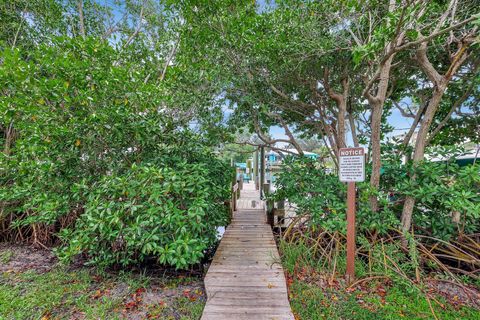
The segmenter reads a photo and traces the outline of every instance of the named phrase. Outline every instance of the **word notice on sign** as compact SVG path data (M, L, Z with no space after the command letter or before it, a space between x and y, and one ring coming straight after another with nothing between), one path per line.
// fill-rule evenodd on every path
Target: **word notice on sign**
M339 151L339 178L341 182L361 182L365 180L365 152L363 148L341 148Z

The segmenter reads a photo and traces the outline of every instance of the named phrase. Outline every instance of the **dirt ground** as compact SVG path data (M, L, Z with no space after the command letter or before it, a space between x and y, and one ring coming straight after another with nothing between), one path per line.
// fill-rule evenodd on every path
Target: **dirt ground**
M24 272L29 270L33 270L41 273L49 271L59 262L51 251L43 249L38 249L28 246L22 246L0 243L0 257L2 257L0 261L0 273L7 272Z
M201 274L189 272L177 273L173 270L165 270L145 269L141 272L135 271L120 276L117 272L96 273L95 269L82 266L82 263L78 262L66 268L67 278L60 283L65 285L64 291L68 291L68 280L73 283L84 282L87 290L74 294L86 297L87 303L93 306L97 304L112 305L108 311L112 318L133 320L148 319L198 319L206 299ZM34 272L39 277L53 275L59 267L58 260L50 250L40 249L27 246L0 244L0 287L7 291L10 285L12 289L21 286L20 292L26 291L31 286L22 286L22 275ZM69 319L73 320L92 319L90 315L73 303L71 307L63 307L48 311L41 311L41 319ZM16 319L16 317L2 314L0 309L0 319L7 319ZM35 306L36 310L41 310L41 305ZM77 274L89 274L86 278ZM24 296L29 296L27 291ZM107 307L102 306L102 311ZM2 302L0 298L0 307Z

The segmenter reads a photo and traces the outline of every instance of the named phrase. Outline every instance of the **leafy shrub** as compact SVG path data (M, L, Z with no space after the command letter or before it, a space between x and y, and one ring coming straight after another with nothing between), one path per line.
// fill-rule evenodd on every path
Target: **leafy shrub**
M424 162L412 170L412 174L415 173L417 178L412 182L408 180L398 184L397 188L402 195L410 195L417 199L413 218L416 226L421 229L426 230L434 236L443 239L447 239L459 233L471 234L480 230L480 165L474 165L460 167L454 163L434 163Z
M68 244L61 254L65 260L83 252L88 253L91 262L103 265L119 264L126 265L142 261L147 257L156 257L160 263L183 268L198 262L203 255L203 251L216 240L216 229L211 226L226 225L227 211L222 201L228 196L227 181L219 186L208 177L213 173L206 164L191 165L181 162L176 167L134 166L124 174L107 176L92 186L92 191L88 195L84 214L79 217L74 229L63 232L63 237Z
M190 100L180 101L173 107L174 94L172 88L179 89L174 80L160 81L147 66L150 59L129 60L128 51L119 52L104 41L93 39L68 39L61 38L28 51L8 48L1 52L0 79L3 94L0 104L0 142L7 151L0 153L0 221L2 226L0 240L22 239L44 245L57 243L59 231L67 248L59 251L65 261L79 253L87 253L91 262L103 265L118 263L124 265L144 260L148 256L155 256L160 262L181 268L199 261L202 251L214 241L217 226L225 224L228 216L222 202L229 198L224 189L230 184L231 170L211 152L209 136L192 133L190 122L194 111ZM190 108L184 118L182 108L186 105Z
M413 218L413 223L419 232L446 240L461 233L471 234L480 231L479 219L480 215L480 168L478 164L460 167L456 162L457 157L465 151L457 147L433 147L428 150L428 157L440 157L447 160L434 162L426 160L414 166L412 162L403 163L401 158L394 144L385 145L382 166L382 173L381 190L390 197L388 209L395 211L396 216L400 217L404 196L411 196L415 198L415 204ZM415 175L414 181L410 178Z
M324 169L319 163L307 158L303 158L287 157L284 162L283 169L279 174L276 180L277 191L272 195L275 200L286 199L291 203L294 203L298 208L298 212L310 215L312 219L311 222L324 228L331 231L346 230L345 212L346 208L345 200L346 188L342 183L338 181L338 177L332 174L326 174Z
M275 200L288 199L289 203L294 203L298 209L296 213L309 215L311 224L332 232L338 231L344 233L346 232L346 185L340 181L335 173L328 173L317 161L307 158L287 157L282 171L276 181L277 190L272 196ZM387 208L388 201L385 197L379 202L385 206L383 213L374 213L370 210L368 199L371 193L368 183L358 183L357 226L362 232L374 232L385 233L398 223L398 219L394 215L392 211Z
M127 167L151 154L160 142L169 140L164 128L166 118L155 113L161 94L143 94L149 92L155 92L152 83L143 83L143 75L127 65L114 65L119 56L107 43L93 39L81 40L57 39L55 44L42 45L37 49L26 52L16 49L5 49L0 66L0 83L5 92L0 105L0 116L1 128L14 128L11 142L1 141L5 145L9 144L9 153L0 153L1 180L0 195L5 211L19 227L35 223L52 224L78 209L77 204L83 201L74 184L90 185L109 172Z
M379 190L371 190L367 182L357 184L357 229L361 232L384 234L400 226L400 217L405 196L410 195L415 198L414 223L419 232L441 238L447 239L459 233L475 233L480 229L480 168L479 164L460 167L455 163L454 158L447 162L431 162L425 161L414 167L410 162L404 164L398 154L391 150L384 157L382 164L382 178ZM287 199L298 207L297 213L309 215L311 224L332 231L346 232L346 186L338 180L337 174L327 174L320 164L311 159L295 157L285 161L283 170L276 179L277 191L271 196L277 199ZM368 199L373 192L379 197L380 210L373 213L370 209ZM414 175L417 178L413 181L409 178ZM452 219L456 214L458 221ZM370 170L367 165L367 175Z

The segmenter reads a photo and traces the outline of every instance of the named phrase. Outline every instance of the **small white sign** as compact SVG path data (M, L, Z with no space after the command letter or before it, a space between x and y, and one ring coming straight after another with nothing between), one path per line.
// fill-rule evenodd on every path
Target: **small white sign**
M250 169L248 166L246 169L246 174L249 174L250 173Z
M361 182L365 180L365 153L364 148L341 148L339 151L339 178L341 182Z

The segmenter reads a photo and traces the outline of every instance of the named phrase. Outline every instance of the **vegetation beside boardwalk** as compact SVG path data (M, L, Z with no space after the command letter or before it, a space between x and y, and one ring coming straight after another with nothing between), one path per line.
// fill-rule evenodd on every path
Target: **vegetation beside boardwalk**
M453 284L443 287L433 280L429 281L428 276L423 274L420 282L412 281L406 276L412 268L407 257L398 252L399 248L388 244L385 249L389 258L395 256L395 260L387 260L386 265L379 263L375 264L375 270L369 271L370 266L363 258L356 261L357 280L350 285L346 283L343 276L345 271L345 256L343 248L332 257L334 264L323 258L319 252L315 253L311 242L290 239L280 241L280 251L283 266L286 272L291 306L298 319L439 319L479 319L480 313L478 302L480 298L479 284L464 284L469 292ZM444 274L437 279L449 279Z
M478 192L480 184L479 166L475 165L459 168L454 162L434 163L426 162L415 168L406 166L392 152L392 157L386 158L383 164L384 172L379 194L379 211L371 212L368 201L370 191L366 182L358 185L357 216L356 282L350 285L345 282L346 222L346 189L335 174L326 174L324 168L314 161L307 159L288 159L284 164L284 169L277 178L277 191L270 196L275 200L287 199L296 205L296 216L285 231L280 236L280 250L284 267L287 273L292 306L301 319L320 319L324 318L345 319L350 313L357 319L396 319L401 317L420 319L477 319L480 315L480 279L478 273L480 244L478 234ZM415 196L416 202L414 221L415 228L411 233L403 234L396 229L400 223L401 207L398 200L406 196L404 192ZM414 169L417 177L415 189L408 184L408 173ZM462 220L452 220L452 211L463 210Z
M14 134L4 142L8 145L8 151L0 156L1 240L27 241L39 246L60 245L59 255L66 261L80 254L88 254L90 262L104 267L116 264L125 266L142 262L149 257L155 257L160 263L182 268L199 262L204 253L216 240L216 227L227 224L229 215L224 202L228 200L232 173L227 163L216 158L207 138L193 132L184 121L158 110L158 103L166 103L158 79L144 82L149 72L146 66L134 64L104 41L89 38L84 40L78 39L54 38L51 43L27 50L5 48L0 66L0 83L8 91L3 98L2 122L14 126Z
M96 269L76 266L68 268L58 265L55 259L49 262L29 260L29 255L52 255L46 251L38 252L28 248L3 246L0 250L0 257L2 261L0 277L0 319L40 319L45 320L64 319L135 319L196 320L200 318L206 300L201 277L184 274L162 276L162 272L155 273L138 271L124 272L100 272Z

